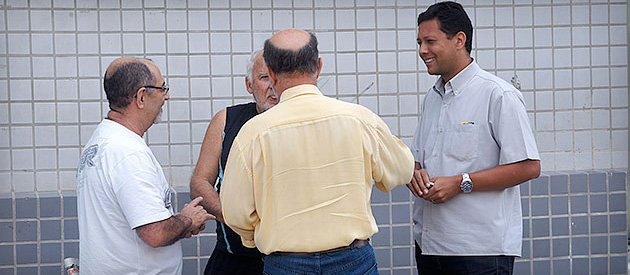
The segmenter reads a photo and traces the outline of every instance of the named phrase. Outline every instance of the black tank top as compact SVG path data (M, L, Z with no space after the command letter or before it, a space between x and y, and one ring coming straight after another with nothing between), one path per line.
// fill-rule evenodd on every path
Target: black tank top
M221 186L223 179L223 174L230 149L236 136L241 128L248 120L257 115L256 105L253 101L252 103L242 104L231 106L226 108L226 122L223 134L222 150L221 154L219 172L219 181L217 185L217 192L220 193ZM247 248L243 246L239 235L232 230L226 225L217 221L216 231L217 237L216 248L229 253L246 256L255 256L262 257L263 255L255 248Z

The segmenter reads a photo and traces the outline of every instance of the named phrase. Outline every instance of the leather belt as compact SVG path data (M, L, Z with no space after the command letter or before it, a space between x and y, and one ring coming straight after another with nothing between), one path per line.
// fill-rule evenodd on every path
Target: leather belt
M340 251L352 248L352 247L359 248L363 247L369 244L369 239L365 240L362 240L356 239L349 245L322 251L314 252L273 252L280 255L302 255L318 253L331 253Z

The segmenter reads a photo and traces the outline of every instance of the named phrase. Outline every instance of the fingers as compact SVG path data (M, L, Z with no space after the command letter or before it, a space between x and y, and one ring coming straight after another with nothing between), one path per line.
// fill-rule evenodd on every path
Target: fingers
M429 177L428 173L425 169L421 169L423 170L420 170L421 182L425 184L422 185L422 187L424 194L427 194L430 187L431 188L432 186L431 181Z
M197 206L203 199L203 197L199 196L197 197L190 202L189 204L193 206Z
M195 229L194 229L188 233L192 234L190 235L192 236L197 235L206 228L205 223L202 223L200 226Z
M410 190L415 197L420 197L422 194L418 183L416 177L416 173L414 170L414 174L412 178L410 183L407 184L408 189Z
M206 212L204 216L203 222L204 220L204 222L210 220L215 220L216 218L217 217L213 215ZM204 211L205 213L205 210ZM205 225L204 226L205 228Z

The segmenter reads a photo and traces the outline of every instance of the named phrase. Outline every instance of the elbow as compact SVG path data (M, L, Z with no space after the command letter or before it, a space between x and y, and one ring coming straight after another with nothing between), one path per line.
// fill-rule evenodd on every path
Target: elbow
M168 241L159 234L156 234L155 230L151 227L155 225L154 224L150 224L148 225L142 226L138 228L136 228L136 232L141 240L146 244L153 248L157 248L166 245Z
M139 234L140 238L148 245L153 248L157 248L162 246L164 245L164 241L163 241L158 238L151 237L149 236L145 236L141 234Z
M534 179L539 177L541 172L540 160L529 160L528 169L527 168L529 178L528 180Z
M158 242L146 242L145 240L145 244L146 243L153 248L157 248L161 246L162 246L162 244Z

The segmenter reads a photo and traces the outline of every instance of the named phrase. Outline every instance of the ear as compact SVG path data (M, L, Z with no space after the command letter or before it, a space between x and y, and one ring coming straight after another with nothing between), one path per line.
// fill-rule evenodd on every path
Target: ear
M271 82L271 84L275 87L277 83L278 80L277 75L276 73L269 69L268 72L269 78Z
M323 66L323 62L321 57L319 57L318 60L318 69L316 77L317 80L321 72Z
M467 39L467 37L465 33L461 31L459 31L455 36L454 38L456 39L456 45L458 49L460 48L464 48L465 50L465 46Z
M136 92L135 99L134 97L135 103L139 109L143 109L145 105L145 101L144 103L145 98L148 94L148 90L144 87L140 87Z
M246 88L249 94L252 94L253 92L252 84L247 76L246 78L245 76L245 80Z

